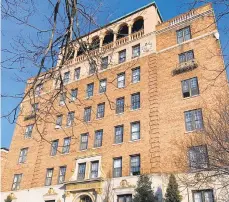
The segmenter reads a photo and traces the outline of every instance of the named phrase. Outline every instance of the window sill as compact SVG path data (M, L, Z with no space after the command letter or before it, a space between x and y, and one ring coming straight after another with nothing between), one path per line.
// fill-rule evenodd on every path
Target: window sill
M187 100L192 98L199 97L201 95L199 94L197 95L192 96L188 97L186 97L184 98L183 96L183 100Z
M133 85L141 82L140 81L140 80L136 82L132 82L129 84Z
M118 145L122 145L123 143L124 142L120 143L116 143L112 144L113 146Z
M67 153L61 153L61 156L67 155L71 153L69 152Z
M98 149L102 148L102 146L101 146L99 147L94 147L91 149L95 149L93 150Z
M55 129L60 130L58 129L62 129L62 127L58 125L57 126L56 124Z
M93 96L89 96L91 97L86 97L85 100L91 100Z
M138 109L130 109L130 111L137 111L142 109L140 108L136 108Z
M78 151L83 152L88 150L89 149L85 149L81 150L81 149Z
M99 120L97 121L104 119L104 117L100 117L102 118L96 118L96 120Z
M115 113L116 116L120 116L124 114L124 112L120 113Z
M139 142L141 141L141 139L137 139L135 140L131 140L129 141L130 143Z
M185 131L184 134L197 133L203 131L203 129L199 129L199 130Z

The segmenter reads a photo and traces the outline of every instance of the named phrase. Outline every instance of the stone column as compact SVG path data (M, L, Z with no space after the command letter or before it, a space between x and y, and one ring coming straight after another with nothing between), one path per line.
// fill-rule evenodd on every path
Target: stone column
M132 24L128 24L128 29L129 41L131 40L132 29L132 25L134 24L130 23Z

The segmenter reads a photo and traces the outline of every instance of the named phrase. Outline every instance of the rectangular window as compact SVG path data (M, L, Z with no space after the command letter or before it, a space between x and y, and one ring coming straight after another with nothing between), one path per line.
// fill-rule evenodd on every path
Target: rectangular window
M15 174L14 177L12 187L12 191L15 191L20 189L20 185L22 177L22 174Z
M89 83L91 84L87 84L87 92L86 97L89 98L93 96L94 87L94 83Z
M140 56L140 44L133 46L132 49L132 58L134 58Z
M81 150L86 150L88 147L88 133L84 133L86 134L81 134L80 149Z
M190 39L191 39L191 32L190 27L186 27L177 31L177 40L178 44L179 44Z
M89 75L91 75L95 73L96 71L96 62L93 60L89 62Z
M131 168L130 167L131 172L130 175L140 175L140 155L132 155L134 156L130 156L130 160Z
M132 83L136 83L140 81L140 67L139 67L132 69Z
M116 126L115 129L115 144L122 143L123 141L123 125L119 125L121 126Z
M132 94L131 97L131 109L134 110L141 108L140 107L140 93L134 93L136 94Z
M25 138L31 138L32 134L33 126L35 125L32 124L27 126L26 125L25 135L24 133Z
M185 52L181 54L179 54L179 63L183 63L194 59L194 55L193 50L191 50L186 52Z
M63 84L65 84L69 83L70 77L70 71L64 73Z
M66 166L62 166L59 168L59 172L58 183L60 184L64 183L65 179L66 171Z
M124 97L123 97L116 99L116 114L119 114L124 112L124 109L125 101Z
M104 70L102 69L107 69L108 65L108 56L104 57L103 56L101 63L101 69Z
M21 163L25 163L28 151L28 148L24 148L20 150L20 153L18 162Z
M48 168L46 172L46 175L45 186L50 186L52 183L53 170L55 169L52 168Z
M103 132L103 130L98 130L96 131L95 132L95 137L94 146L95 148L100 147L102 146Z
M75 69L74 76L75 80L79 80L80 76L80 69L82 68L79 67Z
M81 163L79 164L78 165L78 174L77 179L80 181L84 180L85 176L86 167L86 163Z
M88 107L84 109L84 121L86 122L90 122L91 120L91 107Z
M140 139L140 122L135 122L131 123L131 140L134 141L132 140L136 140Z
M122 63L126 61L126 49L119 52L119 63Z
M122 158L121 157L119 158L115 158L113 161L113 175L114 179L116 177L122 177Z
M182 81L182 89L183 97L185 98L194 96L199 95L199 92L198 81L196 77L193 78L185 80Z
M71 101L75 101L77 98L78 93L78 89L72 89L71 92Z
M91 169L90 178L95 179L93 178L98 178L98 171L99 165L99 161L93 161L95 162L91 162Z
M214 198L213 191L212 189L207 189L209 190L199 190L195 191L194 189L193 193L193 202L214 202Z
M55 156L57 153L58 148L58 144L59 140L55 140L53 141L52 142L51 147L51 151L50 155L53 156Z
M56 121L56 128L61 128L62 124L63 115L58 115Z
M124 195L119 195L117 196L118 200L118 202L132 202L132 194L126 194Z
M38 84L35 88L35 95L40 95L42 91L43 87L43 84Z
M106 91L107 83L107 79L102 79L104 80L100 80L99 93L105 93Z
M69 137L65 138L64 137L64 142L63 146L62 153L65 154L69 153L70 147L71 138Z
M117 86L118 88L122 88L125 87L125 73L121 73L117 75Z
M208 156L207 147L206 145L203 145L199 146L194 146L190 148L189 149L189 160L190 168L193 169L201 169L208 168Z
M105 103L100 103L102 104L98 104L97 109L97 118L103 118L104 117L105 109Z
M73 125L74 121L74 112L69 112L67 118L67 125L68 127Z
M203 124L202 111L201 109L195 109L197 110L193 110L184 112L185 116L185 121L186 131L190 132L191 131L199 130L203 128Z
M38 113L38 103L34 103L33 105L32 103L32 112L30 113L35 114L37 111Z
M66 92L62 93L60 95L60 100L59 105L65 105L66 101Z

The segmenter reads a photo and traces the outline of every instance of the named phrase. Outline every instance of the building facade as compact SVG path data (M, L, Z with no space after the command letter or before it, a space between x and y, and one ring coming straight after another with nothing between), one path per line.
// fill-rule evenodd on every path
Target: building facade
M212 6L208 4L164 22L155 3L152 3L110 23L104 27L80 38L82 44L90 44L90 51L84 54L83 47L73 42L70 58L61 70L64 85L64 89L57 97L47 104L47 100L57 92L58 80L50 79L36 86L34 99L25 99L21 106L21 111L9 151L7 161L2 178L2 202L9 195L17 202L33 201L38 202L50 202L107 201L131 201L138 177L142 173L150 174L152 178L152 187L160 202L164 199L169 173L178 173L186 175L194 175L182 167L177 167L174 162L174 153L180 153L173 141L183 139L204 126L204 103L214 104L211 96L227 85L226 73L222 73L214 86L207 88L211 83L207 78L214 78L218 72L212 70L223 70L224 66L222 57L210 57L209 51L219 55L221 51ZM210 184L197 188L181 189L184 202L215 201L220 198L221 192L215 187ZM185 163L189 166L190 159L186 158ZM201 147L198 151L205 151Z

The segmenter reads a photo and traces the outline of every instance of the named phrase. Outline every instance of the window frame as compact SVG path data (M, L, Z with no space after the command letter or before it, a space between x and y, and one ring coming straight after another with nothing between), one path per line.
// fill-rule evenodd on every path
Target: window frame
M61 115L57 115L56 124L56 128L61 128L63 121L63 114L59 114ZM59 119L60 119L60 120L59 121Z
M26 162L28 151L29 148L27 147L25 148L20 149L20 151L18 161L19 164L24 164Z
M126 80L125 76L125 72L120 72L122 73L117 74L117 88L124 88L126 83L126 81L124 80ZM123 80L119 81L119 79L122 75L123 76Z
M96 71L96 65L97 67L96 61L92 60L93 61L89 61L89 73L88 71L89 76L94 75Z
M204 128L203 116L202 109L198 108L200 109L195 109L189 110L184 112L184 116L185 130L187 133L201 130ZM196 120L195 117L195 112L197 112L198 113L199 111L201 115L201 119L200 120ZM185 116L189 113L191 113L191 121L187 122L187 117ZM191 123L191 128L192 126L191 130L188 130L188 124ZM203 127L200 128L195 127L197 126L197 123Z
M140 44L140 43L133 46L132 47L132 59L135 58L139 57L141 54L141 48ZM134 52L135 48L138 48L139 46L139 50L138 54L135 54Z
M85 179L86 171L86 166L87 166L86 162L82 162L84 163L78 163L78 168L77 177L77 181L83 181ZM80 173L81 169L80 171L80 166L84 165L82 166L84 166L84 172L83 173ZM82 175L83 177L82 179L80 176L82 174L84 175Z
M124 49L118 52L119 64L126 62L126 49ZM124 57L120 57L123 53Z
M141 78L141 75L140 66L133 68L132 71L132 79L131 77L132 81L133 84L136 83L140 82ZM134 78L134 71L138 70L139 75L138 73L138 80L136 81L134 81L134 79L136 76Z
M71 100L72 102L76 100L78 95L78 88L73 88L75 89L71 89ZM73 94L74 91L75 94ZM73 95L74 95L74 96L73 97Z
M109 57L107 56L103 57L102 56L101 63L101 70L104 70L108 68L109 62ZM105 59L106 62L104 62Z
M70 71L66 71L68 72L64 72L63 81L64 86L65 85L69 83L70 79ZM66 76L67 75L69 76Z
M27 140L28 139L32 137L32 133L34 125L35 124L30 124L26 126L26 128L24 136ZM31 126L31 129L27 131L28 127L29 129Z
M128 199L126 198L131 196L131 202L133 201L133 195L131 194L121 194L117 195L117 202L119 202L119 197L124 197L123 202L129 202L126 200Z
M59 184L63 184L65 180L66 173L67 167L65 164L64 166L60 166L59 169L59 173L57 183ZM64 174L63 176L63 173L61 171L61 169L65 169ZM62 180L64 181L60 181L61 177L64 178Z
M103 129L99 129L101 130L96 130L95 133L94 144L94 148L97 148L102 147L103 135ZM96 138L98 134L102 137L99 139ZM98 141L96 140L100 140L99 143L98 145Z
M74 120L75 112L73 111L69 111L71 112L68 112L67 118L66 127L70 127L74 124Z
M188 50L190 51L186 51L182 53L181 52L178 56L180 65L182 63L184 63L190 61L194 59L195 59L194 51L192 50ZM188 57L187 57L189 53L192 53L192 59L188 59ZM181 61L181 56L184 56L185 57L185 61Z
M45 184L45 186L51 186L52 184L52 180L54 169L55 168L47 168L46 171ZM48 177L48 171L51 171L51 177ZM47 184L47 180L50 179L50 184Z
M177 44L179 44L184 43L184 42L189 40L192 39L191 28L190 26L185 26L187 27L184 27L176 31ZM185 32L186 29L190 30L189 31L189 39L185 39L185 35L186 37ZM182 30L182 41L179 41L179 34L177 33L181 32Z
M59 139L55 139L57 140L53 140L51 145L50 156L56 156L58 148L59 143ZM52 144L56 143L56 144L55 148L54 145ZM54 151L54 149L55 149L55 150Z
M141 174L141 159L140 154L133 154L135 155L130 155L130 176L137 176ZM132 158L134 158L135 157L139 157L139 166L132 166L131 162ZM132 168L134 167L139 167L139 171L135 171L135 172L139 172L139 174L133 174Z
M20 189L20 185L23 175L22 173L18 174L14 174L13 181L11 188L11 191L15 191ZM15 182L15 177L17 179Z
M131 94L131 110L137 110L141 108L141 93L140 92L136 92L136 93ZM136 100L137 99L133 99L135 95L136 97L138 94L138 98L139 98L137 103ZM137 105L137 108L133 107Z
M62 154L69 154L70 151L71 137L68 137L64 138L63 146L62 150ZM68 143L67 141L68 139Z
M186 79L181 81L182 95L183 98L190 98L200 95L200 91L199 87L198 78L196 77L191 77L193 78ZM193 93L194 89L193 91L194 88L191 87L193 79L194 80L196 80L196 89L197 93L195 94ZM188 82L188 91L185 92L184 90L184 86L185 82ZM187 93L188 92L189 94L190 95L185 97L184 94L185 93Z
M66 92L62 92L61 94L60 92L59 105L62 106L66 104L66 100L67 94Z
M94 93L94 83L93 82L88 84L87 83L86 97L87 99L93 97ZM90 88L91 88L91 89L90 90ZM90 94L89 95L89 93L90 93Z
M89 122L91 121L91 113L92 107L91 106L89 107L84 108L84 122L88 123ZM88 114L87 114L87 110L88 110ZM87 115L88 116L88 117L86 120Z
M120 97L116 99L116 111L115 109L116 114L123 114L125 111L125 97ZM121 106L122 110L121 111L119 110ZM120 102L121 101L123 102ZM121 105L122 104L124 105Z
M99 174L99 160L94 160L96 161L91 161L90 172L90 179L94 179L98 178ZM93 174L92 165L94 163L98 164L97 165L97 170L93 171L97 174L96 177L92 177Z
M122 157L116 157L114 158L113 159L113 178L123 177L122 176L122 168L123 162L122 161ZM116 160L120 160L121 162L121 167L118 167L117 171L119 169L120 173L121 174L117 176L117 174L116 176L117 172L115 172L115 168L116 170L115 166L115 162Z
M105 102L101 103L100 102L97 106L97 110L96 117L97 119L101 119L104 118L105 114ZM102 108L100 107L103 106ZM102 109L104 110L101 110Z
M81 67L77 67L79 68L75 68L74 71L74 80L79 80L80 78Z
M115 132L114 135L115 133L114 138L114 144L122 144L123 142L123 140L124 136L123 138L124 134L124 125L118 125L114 127L115 131L114 129ZM120 128L122 133L121 134L121 142L118 142L117 139L117 134L116 136L117 129L119 129Z
M88 149L88 141L89 133L84 133L80 135L80 151L83 151ZM87 141L85 142L82 141L84 136L85 138L86 136Z
M106 92L107 88L107 79L101 79L99 83L99 93L102 94ZM105 83L105 88L102 88L104 87L100 84L103 82Z
M131 131L131 141L137 141L141 139L141 126L140 121L135 121L130 123L131 128L130 133ZM132 128L134 124L138 124L139 131L137 131L139 135L138 134L138 139L133 139L133 128Z
M203 194L206 192L211 192L212 196L213 202L215 202L215 198L213 189L202 189L200 190L192 190L192 194L193 202L197 202L195 200L195 193L201 193L201 198L202 202L205 202L205 198L203 201Z

